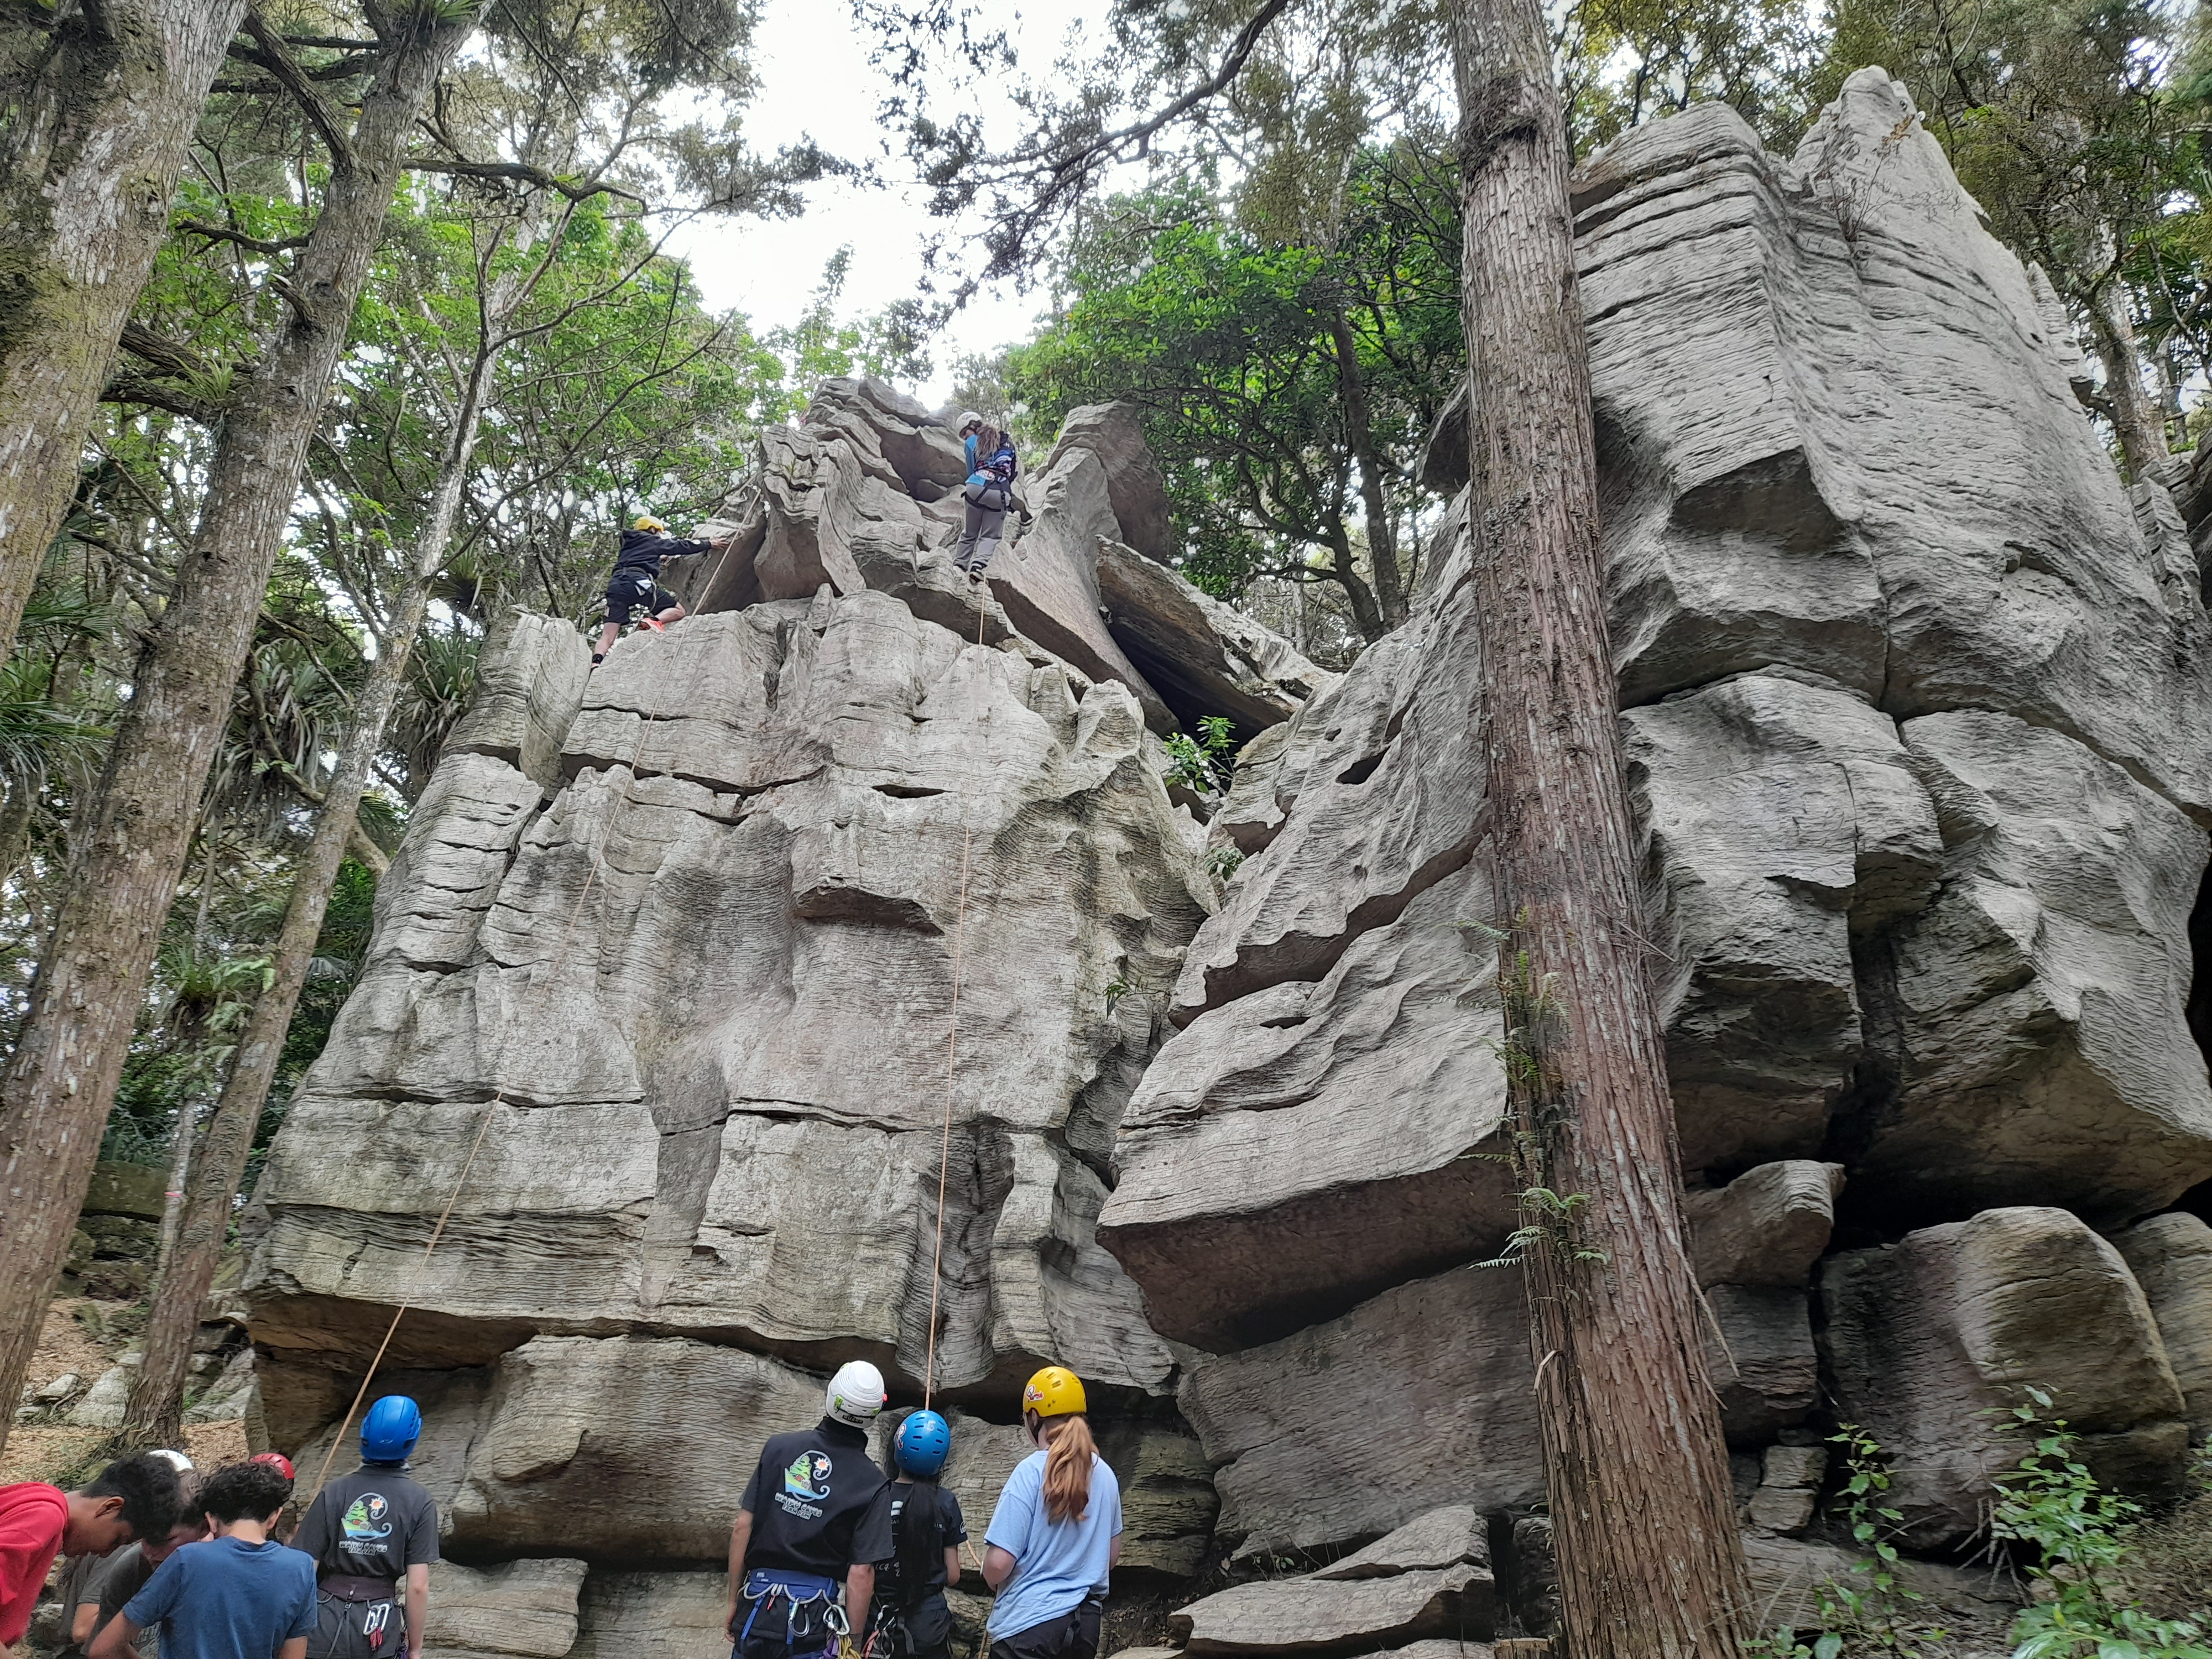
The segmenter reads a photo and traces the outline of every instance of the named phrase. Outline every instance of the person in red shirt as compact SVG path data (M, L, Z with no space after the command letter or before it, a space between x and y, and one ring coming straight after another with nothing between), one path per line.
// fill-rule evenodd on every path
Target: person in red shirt
M180 1497L174 1465L158 1455L143 1454L115 1461L90 1484L71 1493L44 1483L33 1482L0 1486L0 1653L10 1652L23 1641L40 1593L56 1555L104 1555L137 1538L164 1539L176 1519Z

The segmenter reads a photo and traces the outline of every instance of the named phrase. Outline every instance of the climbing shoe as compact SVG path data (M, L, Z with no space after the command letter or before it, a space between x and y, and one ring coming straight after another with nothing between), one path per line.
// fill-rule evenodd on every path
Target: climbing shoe
M657 633L665 633L665 626L655 617L648 617L642 619L643 625Z

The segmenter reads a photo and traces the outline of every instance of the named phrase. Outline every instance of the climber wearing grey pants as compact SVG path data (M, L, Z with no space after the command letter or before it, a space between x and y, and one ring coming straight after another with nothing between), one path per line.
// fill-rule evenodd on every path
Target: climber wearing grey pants
M956 567L967 574L971 582L979 581L1000 544L1018 464L1011 440L971 411L962 414L958 428L969 471L963 488L964 522L955 557Z

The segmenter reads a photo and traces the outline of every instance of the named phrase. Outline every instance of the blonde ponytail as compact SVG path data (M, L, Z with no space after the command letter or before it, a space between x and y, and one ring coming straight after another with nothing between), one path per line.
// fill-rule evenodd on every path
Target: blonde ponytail
M1048 1461L1042 1485L1048 1520L1054 1522L1087 1518L1092 1462L1096 1455L1096 1444L1085 1416L1073 1413L1044 1420L1043 1427L1048 1443Z

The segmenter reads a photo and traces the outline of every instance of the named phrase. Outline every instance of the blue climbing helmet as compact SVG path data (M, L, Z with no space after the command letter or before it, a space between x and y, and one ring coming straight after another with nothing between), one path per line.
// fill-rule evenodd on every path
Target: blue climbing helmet
M360 1439L362 1458L364 1462L403 1462L410 1456L420 1435L423 1420L418 1405L410 1397L395 1395L380 1398L372 1406L362 1421Z
M901 1424L894 1438L894 1454L901 1472L917 1478L933 1478L940 1472L948 1458L951 1443L951 1431L946 1419L933 1411L923 1410L912 1413Z

